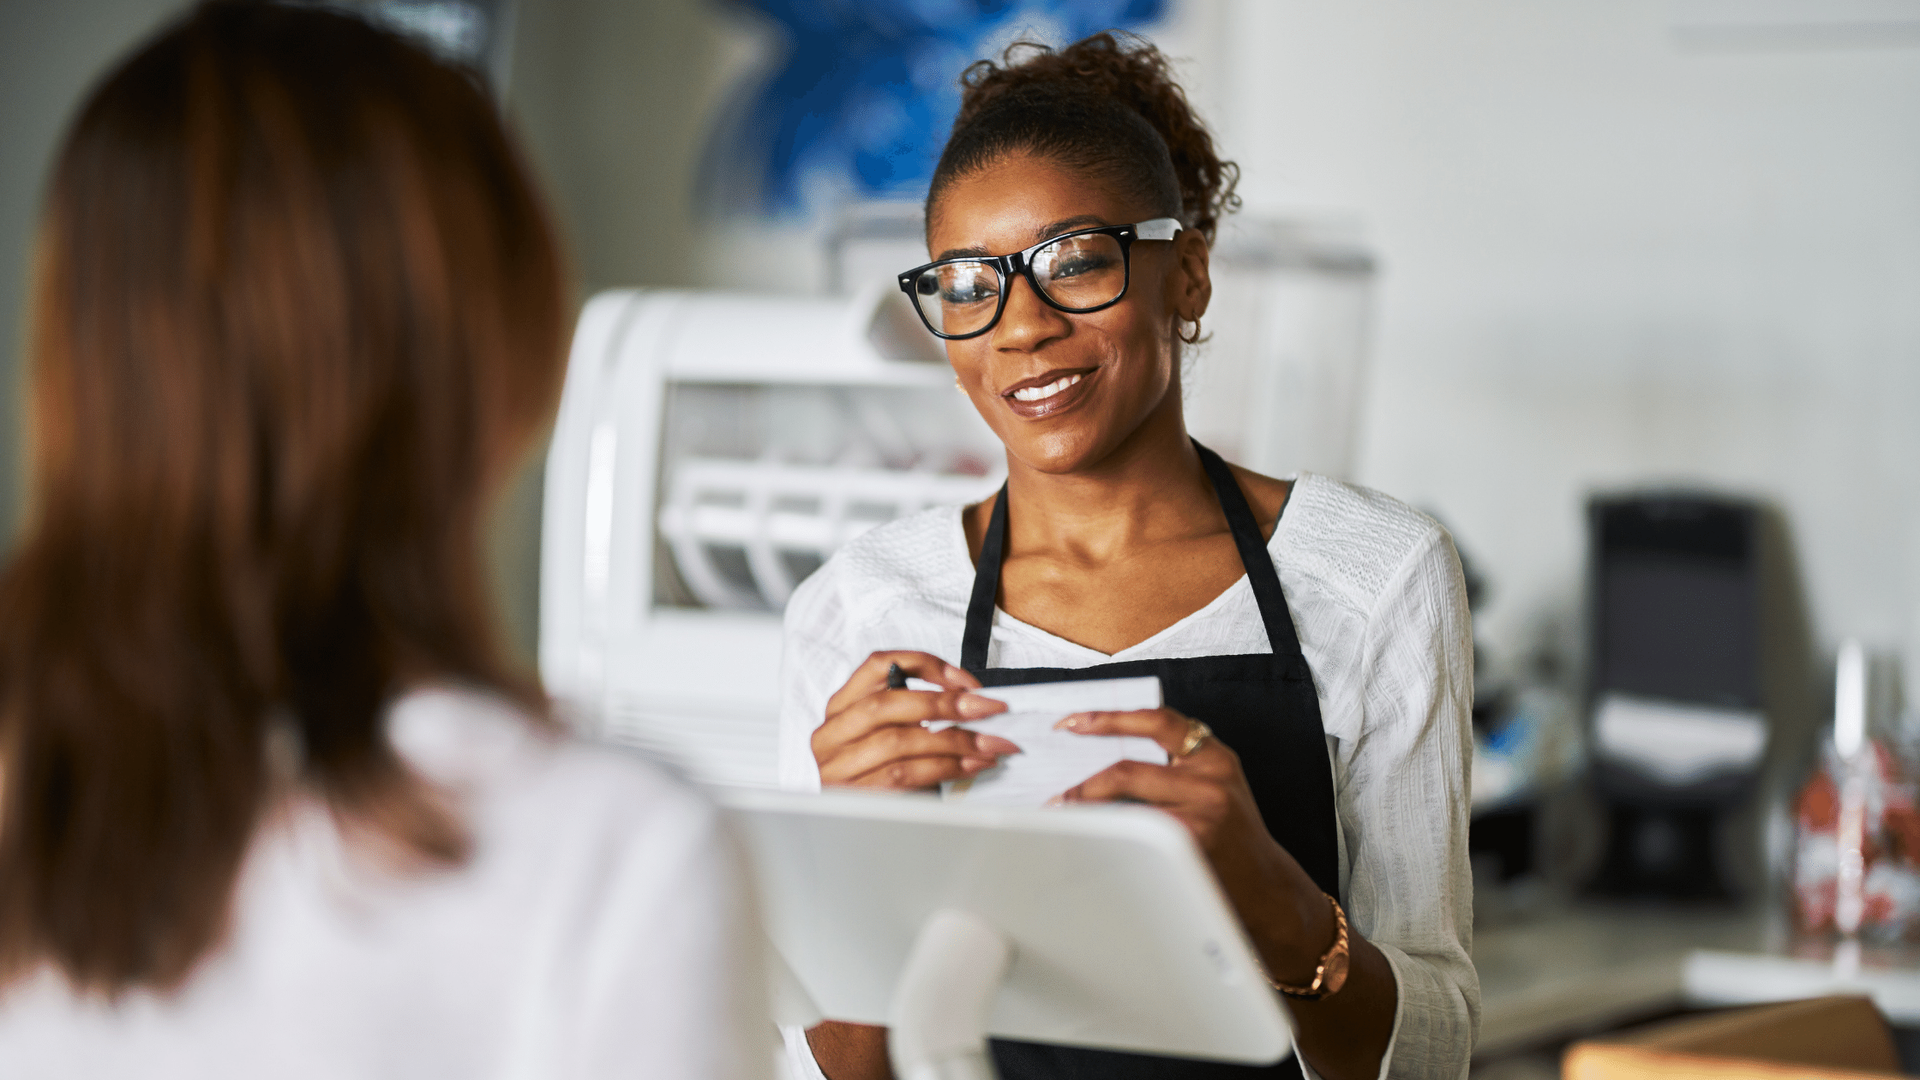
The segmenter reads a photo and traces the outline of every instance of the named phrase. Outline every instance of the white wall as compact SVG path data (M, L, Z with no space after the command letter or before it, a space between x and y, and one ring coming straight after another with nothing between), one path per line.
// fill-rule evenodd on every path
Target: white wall
M1191 0L1180 30L1198 95L1244 170L1249 210L1330 212L1360 217L1382 262L1374 372L1358 479L1442 514L1491 579L1493 594L1480 622L1496 653L1517 654L1568 630L1579 602L1584 497L1593 488L1673 480L1761 496L1781 506L1799 551L1817 641L1857 634L1885 649L1920 648L1920 180L1920 47L1706 51L1677 46L1659 0L1576 3L1535 0Z

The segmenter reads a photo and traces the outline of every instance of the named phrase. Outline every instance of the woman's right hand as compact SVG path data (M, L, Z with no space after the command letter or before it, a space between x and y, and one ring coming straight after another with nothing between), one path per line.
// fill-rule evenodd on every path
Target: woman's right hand
M874 652L829 700L825 721L810 738L823 787L858 786L897 790L922 790L944 781L970 777L996 764L1000 757L1020 750L1007 740L957 727L929 731L923 722L977 720L1006 710L1005 704L970 693L982 686L973 675L928 653L911 651ZM887 687L888 668L896 663L908 675L942 687L939 691L892 690Z

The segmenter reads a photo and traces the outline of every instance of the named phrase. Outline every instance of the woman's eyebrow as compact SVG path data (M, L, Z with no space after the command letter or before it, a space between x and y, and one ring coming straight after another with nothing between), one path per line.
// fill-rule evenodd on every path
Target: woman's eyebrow
M1083 214L1053 222L1036 231L1036 240L1044 240L1068 231L1080 228L1103 226L1108 223L1097 215Z
M1042 241L1057 235L1080 228L1102 226L1108 223L1097 215L1083 214L1050 223L1036 230L1035 235L1036 241ZM984 247L975 246L964 248L952 248L944 250L935 257L935 261L943 261L956 258L990 257L990 252Z

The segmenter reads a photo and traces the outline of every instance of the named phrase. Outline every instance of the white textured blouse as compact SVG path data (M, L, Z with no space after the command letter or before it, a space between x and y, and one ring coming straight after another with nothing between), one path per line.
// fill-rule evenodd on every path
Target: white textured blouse
M1340 881L1351 923L1386 955L1398 984L1396 1018L1381 1076L1451 1078L1465 1076L1478 1025L1480 988L1471 960L1471 880L1467 848L1473 644L1461 570L1450 536L1433 520L1382 494L1315 475L1300 475L1268 545L1317 689L1333 773L1338 826ZM975 571L956 508L925 511L875 529L846 546L797 589L786 610L780 745L780 783L794 790L818 790L820 782L809 738L823 720L826 702L870 652L895 649L923 650L956 663ZM1270 651L1264 624L1246 576L1204 607L1146 640L1109 657L995 610L988 666L1079 668L1112 662ZM819 1075L797 1030L785 1032L790 1062L801 1075Z
M325 807L304 798L263 822L239 880L229 937L176 994L132 992L113 1004L75 997L64 980L46 971L0 993L0 1076L13 1080L137 1077L170 1080L462 1077L477 1080L579 1080L624 1077L682 1080L765 1080L775 1049L739 870L716 810L692 788L630 752L541 736L511 704L477 692L432 690L408 694L389 712L388 736L407 763L456 797L474 844L469 862L455 870L408 874L380 870L346 846Z

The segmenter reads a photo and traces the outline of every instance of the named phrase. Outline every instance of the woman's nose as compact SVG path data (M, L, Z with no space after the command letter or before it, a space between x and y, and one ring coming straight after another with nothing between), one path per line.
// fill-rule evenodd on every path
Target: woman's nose
M994 347L1022 351L1032 351L1048 340L1064 336L1071 330L1066 315L1044 301L1024 275L1015 275L1009 284L1005 307L993 334Z

